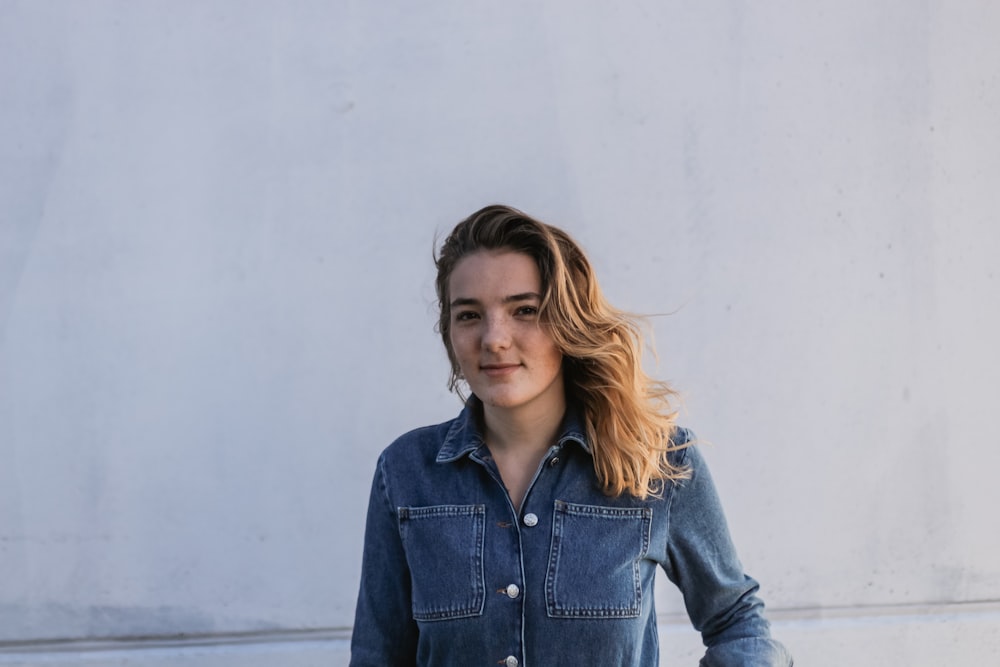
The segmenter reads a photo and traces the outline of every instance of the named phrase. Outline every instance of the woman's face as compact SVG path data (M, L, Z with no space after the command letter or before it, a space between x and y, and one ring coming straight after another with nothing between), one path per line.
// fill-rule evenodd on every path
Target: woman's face
M449 279L450 317L450 342L462 374L473 392L488 409L516 410L539 414L536 410L563 410L565 400L562 373L562 356L538 314L542 291L541 278L536 262L526 254L507 250L478 252L468 255L457 262Z

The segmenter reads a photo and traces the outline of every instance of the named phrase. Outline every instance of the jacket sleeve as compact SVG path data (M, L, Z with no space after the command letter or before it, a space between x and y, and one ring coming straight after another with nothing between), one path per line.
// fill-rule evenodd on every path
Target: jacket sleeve
M360 587L352 636L350 667L385 667L389 665L404 667L415 665L418 630L411 613L410 576L399 532L395 506L391 503L383 454L378 463L372 485L367 516Z
M686 464L691 472L690 479L680 481L671 489L666 563L664 568L668 576L681 590L691 622L700 633L707 650L700 663L701 667L791 667L792 658L782 644L770 638L770 625L763 615L764 604L756 594L759 586L754 579L746 575L736 553L713 481L701 455L694 445L680 451L681 463Z

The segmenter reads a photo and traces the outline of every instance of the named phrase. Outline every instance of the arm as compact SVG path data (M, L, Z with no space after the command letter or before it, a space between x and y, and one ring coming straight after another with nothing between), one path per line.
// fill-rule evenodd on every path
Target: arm
M763 602L757 597L758 583L744 572L733 545L719 499L707 467L696 447L692 446L680 451L681 462L690 468L691 478L680 482L672 489L665 570L668 576L681 590L689 616L695 628L701 632L707 651L700 663L701 667L791 667L792 658L781 644L771 639L769 624L763 615Z
M395 507L390 500L386 479L384 458L380 457L372 484L366 525L361 580L352 637L350 667L384 667L388 665L404 667L415 664L418 629L411 615L410 576L400 537Z

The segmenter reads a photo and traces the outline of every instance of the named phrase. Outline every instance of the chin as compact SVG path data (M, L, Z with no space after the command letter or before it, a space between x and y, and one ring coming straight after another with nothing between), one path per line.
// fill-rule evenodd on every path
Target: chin
M488 392L484 392L484 394L476 394L485 405L498 408L510 408L515 407L520 404L519 398L507 395Z

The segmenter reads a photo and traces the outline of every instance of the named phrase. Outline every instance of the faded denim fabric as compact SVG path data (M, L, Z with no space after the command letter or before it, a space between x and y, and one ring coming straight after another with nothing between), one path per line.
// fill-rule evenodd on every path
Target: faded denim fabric
M668 485L661 498L607 497L599 490L588 445L579 419L569 411L560 437L540 465L517 514L477 425L481 407L474 396L456 420L406 433L382 453L374 476L367 519L362 576L352 640L351 667L466 667L471 665L517 667L657 667L659 651L652 583L658 566L681 589L690 618L707 647L702 667L789 667L793 660L781 644L771 639L756 581L745 575L735 552L711 477L696 446L673 453L675 462L691 467L692 479ZM677 442L690 442L693 434L680 428Z

